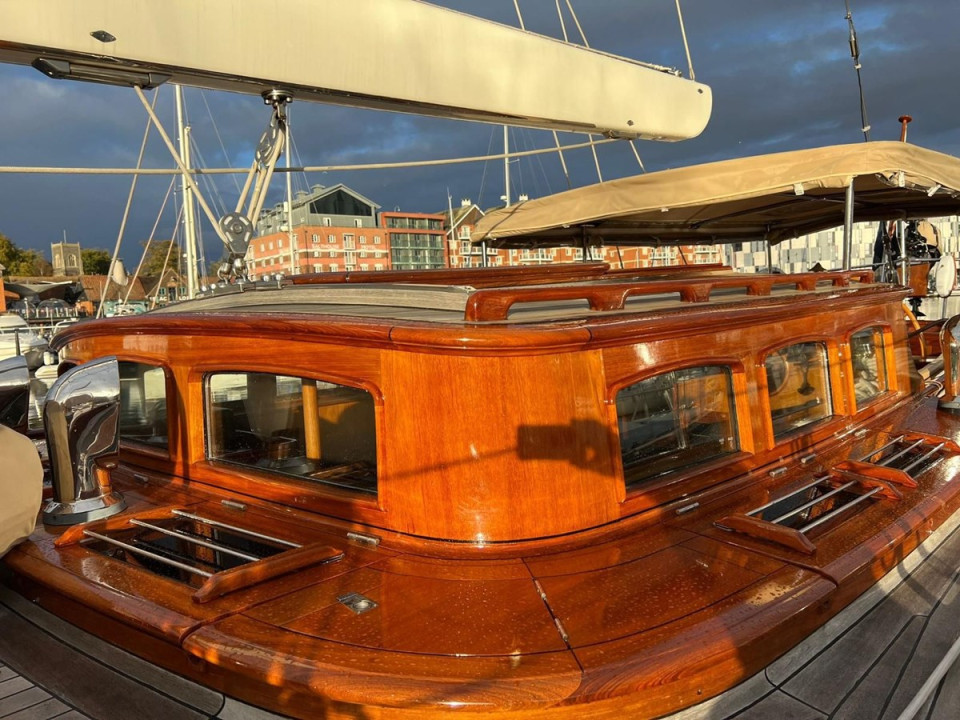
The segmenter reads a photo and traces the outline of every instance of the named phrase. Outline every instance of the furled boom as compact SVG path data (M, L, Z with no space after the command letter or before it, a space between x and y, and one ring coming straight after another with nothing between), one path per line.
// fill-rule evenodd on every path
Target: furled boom
M31 65L39 57L72 62L71 76L82 78L86 70L109 68L155 74L154 82L168 79L181 84L258 94L277 87L293 90L298 98L355 106L509 124L672 141L696 136L705 128L712 107L709 87L645 67L635 62L413 0L165 0L0 0L0 61ZM124 84L153 84L128 75Z

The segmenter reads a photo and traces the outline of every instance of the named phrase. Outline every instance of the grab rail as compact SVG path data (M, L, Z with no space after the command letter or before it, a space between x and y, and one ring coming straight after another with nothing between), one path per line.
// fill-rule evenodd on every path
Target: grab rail
M622 310L629 297L678 293L682 302L701 303L709 301L713 291L720 289L745 289L750 296L769 296L776 286L792 286L797 291L811 292L822 284L829 284L833 287L848 287L851 282L869 283L873 281L873 271L843 271L819 273L801 273L789 275L762 275L735 277L698 276L694 278L658 280L643 282L617 282L606 284L524 287L491 288L477 289L467 300L465 320L475 322L506 320L512 306L519 303L552 302L578 300L587 300L592 311L605 311Z

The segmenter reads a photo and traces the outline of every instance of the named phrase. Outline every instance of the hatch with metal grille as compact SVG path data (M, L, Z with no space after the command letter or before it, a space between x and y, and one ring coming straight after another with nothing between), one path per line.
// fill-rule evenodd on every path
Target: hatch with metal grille
M85 547L114 559L190 586L195 589L193 600L202 602L311 565L336 561L344 557L341 550L318 543L305 545L176 508L167 508L98 524L94 527L85 526L58 541L58 546L79 542Z
M903 490L917 487L916 479L951 454L960 453L960 447L947 439L915 433L903 433L857 460L847 460L834 465L830 470L786 494L748 511L727 516L716 523L718 528L738 532L811 554L817 550L813 540L817 533L841 523L871 503L883 499L897 501L901 499Z

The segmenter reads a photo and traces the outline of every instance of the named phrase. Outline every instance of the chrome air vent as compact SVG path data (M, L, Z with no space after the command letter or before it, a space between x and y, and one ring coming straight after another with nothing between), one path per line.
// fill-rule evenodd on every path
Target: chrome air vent
M311 565L337 561L344 557L341 550L316 543L303 545L284 539L175 508L165 508L109 521L100 526L85 526L58 541L58 547L79 542L85 547L114 559L194 588L193 599L200 603Z
M829 472L818 476L787 493L749 511L728 516L716 523L719 528L738 532L811 554L817 550L812 539L816 533L838 524L870 504L882 499L899 501L903 491L917 486L916 479L950 455L960 453L960 447L947 439L915 433L904 433L856 460L847 460L834 465Z

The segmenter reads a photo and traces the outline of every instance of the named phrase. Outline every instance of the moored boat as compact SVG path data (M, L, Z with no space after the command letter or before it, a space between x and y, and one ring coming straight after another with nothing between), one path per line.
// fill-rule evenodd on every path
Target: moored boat
M79 323L54 338L61 362L44 409L51 480L39 524L4 556L0 616L17 631L0 639L3 660L89 714L108 716L133 696L104 697L133 678L150 685L166 710L174 697L195 714L219 715L228 698L294 717L656 717L685 709L725 718L802 675L808 658L825 656L823 635L890 588L892 574L914 570L918 551L956 558L960 426L953 413L960 382L954 318L942 326L943 362L917 372L902 317L907 288L876 282L870 270L741 276L720 265L629 271L584 265L428 273L348 273L268 283L238 281L200 298L142 315ZM900 149L877 164L870 148L835 159L808 158L800 177L775 183L758 166L686 169L707 188L698 201L668 185L669 173L525 204L490 217L482 236L589 245L600 237L660 243L776 239L853 214L854 202L886 219L894 204L907 214L957 207L957 160ZM197 67L162 63L165 31L132 43L143 22L120 25L117 62L104 62L103 47L117 38L102 28L58 46L33 8L1 48L3 57L38 64L45 72L142 86L163 70L231 89L262 83L260 66L236 75L207 67L221 46L191 45ZM41 677L41 661L15 645L32 637L53 655L94 668L103 685L91 694L71 678ZM911 606L932 616L954 579L924 563L912 578L935 576ZM363 103L396 108L423 98L362 96ZM300 67L278 64L300 87L319 84ZM455 106L444 113L473 117L484 108ZM600 217L625 197L640 204ZM561 130L583 120L557 112ZM733 696L749 698L729 712L722 703ZM52 45L66 57L35 58ZM627 124L610 132L653 132ZM340 91L324 79L317 92Z
M31 370L40 367L43 363L43 356L48 348L47 342L34 333L27 322L21 316L14 313L0 314L0 360L17 356L23 356Z
M449 711L562 717L657 716L695 703L751 677L854 600L957 510L957 424L913 374L900 307L907 290L874 283L870 271L777 275L731 275L715 265L623 274L595 265L459 273L437 285L428 272L378 283L372 275L244 291L234 288L146 315L85 323L58 335L65 373L50 393L48 436L52 457L68 447L79 469L53 460L53 496L35 533L5 557L9 581L23 594L75 624L177 673L269 710L306 717L329 711L424 717ZM79 423L99 451L65 446L58 435ZM87 398L80 421L70 415L78 392ZM108 434L111 413L117 428L119 455Z

